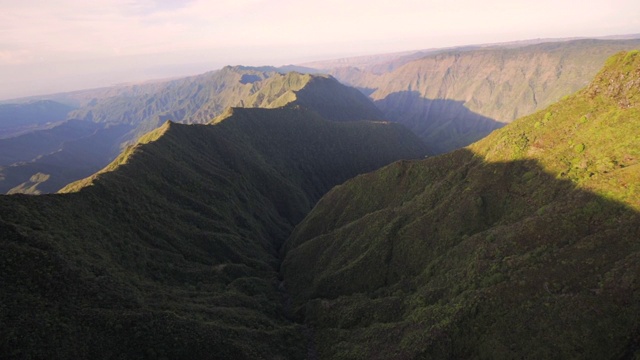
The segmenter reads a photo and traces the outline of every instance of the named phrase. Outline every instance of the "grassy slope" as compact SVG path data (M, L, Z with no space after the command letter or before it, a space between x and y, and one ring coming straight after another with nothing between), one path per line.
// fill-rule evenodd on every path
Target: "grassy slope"
M639 139L636 130L640 124L640 56L637 51L613 56L589 87L538 113L519 120L466 149L421 161L399 162L347 182L325 195L287 241L283 273L288 288L293 294L297 316L314 329L317 350L321 358L369 359L376 358L619 358L638 356L640 341L640 200Z
M355 70L351 71L339 70L333 75L346 84L367 90L380 109L392 120L405 124L428 143L436 145L443 153L480 139L500 125L542 109L587 85L608 57L620 51L640 47L640 40L578 40L566 42L539 44L515 48L496 48L446 52L428 56L408 63L393 71L382 74ZM433 103L444 99L444 103Z
M246 107L256 107L275 108L285 106L301 106L315 111L325 118L336 121L369 120L381 120L385 117L365 96L355 89L343 85L333 78L326 75L313 75L292 72L285 74L276 75L266 80L259 90L240 104Z
M127 149L115 162L97 175L66 187L67 194L0 197L0 247L3 254L0 264L0 324L0 353L9 358L118 358L304 358L307 344L299 326L285 319L278 284L278 249L293 227L325 191L348 178L400 158L421 157L425 150L420 141L404 128L393 124L361 122L337 123L324 120L313 113L297 109L235 109L218 125L182 125L169 122L141 139L141 144Z

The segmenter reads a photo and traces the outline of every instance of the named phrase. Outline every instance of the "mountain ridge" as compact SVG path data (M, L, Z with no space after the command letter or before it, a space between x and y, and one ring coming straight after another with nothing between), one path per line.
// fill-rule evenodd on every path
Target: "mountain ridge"
M490 47L443 51L404 63L393 70L377 74L370 71L351 68L338 68L329 72L345 84L358 88L370 97L389 119L403 123L442 153L467 145L482 138L494 130L516 119L542 109L554 102L581 89L590 82L604 64L606 59L619 51L635 49L640 46L640 39L620 40L596 40L585 39L563 42L543 43L519 47Z
M587 88L539 112L517 120L467 148L422 160L397 162L376 171L356 177L328 192L296 228L285 244L286 255L281 271L293 298L296 318L312 328L319 358L529 358L629 358L636 356L640 337L640 286L637 279L640 230L638 151L635 129L640 121L639 104L640 55L635 51L614 55Z
M129 131L116 137L112 136L95 137L97 143L111 141L111 146L104 151L104 156L92 156L93 162L82 171L71 162L76 158L65 151L57 155L54 168L36 160L18 169L12 169L3 184L5 191L33 193L55 192L68 183L90 175L97 170L107 165L117 154L119 149L123 150L141 136L169 120L187 123L207 123L221 114L230 106L263 107L302 106L313 110L326 119L338 121L365 120L380 120L384 117L371 101L357 91L341 84L336 80L325 75L311 75L292 72L280 75L274 67L261 67L227 66L219 71L149 86L149 91L144 90L99 100L72 113L68 116L89 123L97 122L97 126L123 129L128 126ZM63 154L68 157L65 169ZM79 152L92 152L90 147ZM114 132L107 130L105 134Z
M0 277L4 283L0 293L0 319L5 329L0 335L0 352L10 357L110 358L123 357L209 358L213 355L242 359L269 358L304 358L306 347L302 327L288 320L283 304L285 300L278 277L279 249L294 224L301 220L324 191L356 174L369 171L400 158L423 157L425 148L421 141L401 125L377 122L331 122L303 108L235 108L225 120L213 125L167 123L144 137L99 174L65 188L65 193L36 196L0 196L0 247L4 255L0 261Z

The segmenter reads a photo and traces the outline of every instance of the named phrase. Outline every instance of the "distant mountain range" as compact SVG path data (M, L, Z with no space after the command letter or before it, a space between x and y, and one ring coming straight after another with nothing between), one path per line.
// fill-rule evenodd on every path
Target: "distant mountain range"
M474 142L515 119L540 110L587 85L608 57L620 51L640 48L640 39L622 40L592 40L585 39L531 44L529 42L434 51L405 55L384 63L374 62L362 64L362 68L343 66L328 68L322 66L335 66L335 62L309 64L331 74L343 83L359 88L372 99L388 119L404 124L426 141L438 153L447 152Z
M168 120L187 123L207 123L231 106L260 107L268 108L298 105L311 108L330 119L353 119L354 114L365 114L370 121L386 119L404 124L427 143L431 153L444 153L467 145L478 140L516 118L536 111L585 86L608 57L618 51L640 47L640 40L629 34L626 39L588 40L550 39L427 50L344 59L277 68L232 66L197 76L172 80L156 81L47 96L41 104L62 107L59 111L43 107L49 115L37 116L38 125L21 120L26 126L1 129L8 137L39 130L38 138L47 138L42 145L27 146L30 136L11 142L0 141L0 148L8 149L11 144L21 144L8 151L14 153L29 146L33 149L48 148L39 153L25 152L21 163L0 163L0 192L46 193L55 191L65 184L89 175L104 166L128 145L132 144L143 134L156 128ZM61 121L64 112L67 119L82 120L99 124L103 128L119 125L108 131L97 131L88 142L79 137L66 139L64 143L87 144L101 144L95 149L68 147L92 155L79 158L68 152L60 151L64 146L54 138L61 130L49 129ZM304 74L322 71L331 74L341 81L357 88L375 102L377 109L363 97L326 76ZM25 105L15 104L0 106L6 109ZM73 110L67 106L51 101L57 101L77 107ZM71 128L69 124L60 129Z
M4 149L0 157L0 192L21 192L34 194L54 192L71 182L90 175L108 164L126 145L136 141L139 136L156 128L168 120L186 123L208 123L231 106L272 108L301 106L316 112L327 119L340 121L351 120L382 120L384 116L366 97L356 90L343 85L333 78L325 75L305 75L293 72L285 74L278 73L275 68L252 68L236 66L195 77L171 81L162 84L154 83L135 91L128 88L123 94L89 101L86 106L72 112L67 116L73 120L55 128L27 134L17 138L0 140L0 150Z

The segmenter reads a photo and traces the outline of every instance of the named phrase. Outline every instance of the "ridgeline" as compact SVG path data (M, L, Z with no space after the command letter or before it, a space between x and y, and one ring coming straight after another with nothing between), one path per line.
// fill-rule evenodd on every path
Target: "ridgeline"
M467 148L419 161L401 161L351 180L327 193L285 243L286 255L282 271L287 288L294 295L293 308L298 320L310 326L320 359L450 358L593 358L634 358L640 347L640 192L640 140L637 129L640 124L640 53L634 51L613 56L587 88L537 113L518 120Z
M238 109L233 109L215 125L185 125L168 122L125 150L113 163L94 176L67 186L61 194L34 196L18 195L0 196L0 231L1 237L0 288L0 352L6 358L229 358L242 359L303 358L308 350L302 326L287 319L284 306L286 298L279 281L280 247L291 231L326 191L347 179L402 158L424 157L426 149L420 140L400 125L380 122L332 122L301 108L273 109Z

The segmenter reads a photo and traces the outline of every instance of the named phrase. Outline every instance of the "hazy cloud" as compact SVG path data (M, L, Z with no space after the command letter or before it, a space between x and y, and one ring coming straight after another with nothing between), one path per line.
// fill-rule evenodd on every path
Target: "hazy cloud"
M352 0L295 1L291 0L219 0L215 1L149 0L40 0L10 1L0 0L0 76L7 72L2 65L68 63L87 60L120 61L130 56L147 55L150 61L164 62L169 58L179 62L208 61L239 62L247 64L276 61L293 62L306 57L335 55L340 56L545 37L592 36L640 32L640 2L628 0L594 1L542 0L537 1L477 0L446 1L442 0Z

